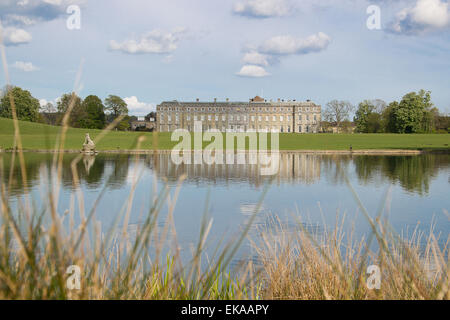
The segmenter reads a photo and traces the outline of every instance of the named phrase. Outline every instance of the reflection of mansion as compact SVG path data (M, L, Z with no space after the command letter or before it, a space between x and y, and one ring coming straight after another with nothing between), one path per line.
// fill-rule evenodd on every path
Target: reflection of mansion
M189 131L194 131L194 122L201 121L203 131L214 129L224 132L229 131L235 132L256 131L261 132L266 131L276 131L284 133L318 133L321 119L321 106L317 105L309 100L305 102L299 102L295 100L279 100L275 102L265 100L257 96L248 102L230 102L227 98L227 102L218 102L215 98L215 102L200 102L198 98L196 102L182 102L174 101L161 103L157 108L157 129L161 132L171 132L177 129L185 129Z
M159 177L163 177L173 182L178 181L179 177L185 174L188 182L199 181L208 181L214 183L227 183L231 181L245 181L258 186L271 177L260 175L260 164L250 164L249 153L245 153L245 164L194 164L194 155L191 154L191 164L182 164L178 165L171 161L169 154L155 154L150 165ZM321 156L312 154L294 153L280 152L280 166L274 182L299 182L314 183L320 178L321 170Z

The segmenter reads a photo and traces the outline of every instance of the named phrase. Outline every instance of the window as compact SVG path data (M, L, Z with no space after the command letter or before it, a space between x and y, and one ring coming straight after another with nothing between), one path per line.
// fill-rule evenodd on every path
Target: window
M212 119L211 115L208 115L208 121L211 121Z
M240 121L240 116L238 114L236 117L236 121Z
M258 116L258 121L261 122L262 120L262 116Z
M204 121L205 120L205 116L203 115L201 115L201 121Z
M317 121L317 115L314 115L314 121Z
M251 121L254 122L255 120L255 116L251 116Z
M284 117L282 116L280 116L280 121L284 121Z
M187 115L187 121L190 121L191 119L190 115Z
M266 119L265 119L268 123L269 120L269 116L266 116Z
M275 116L273 116L273 121L277 121L277 117Z
M197 121L198 120L198 116L196 115L194 115L194 121Z
M247 116L243 116L243 121L247 121Z
M233 115L230 115L229 118L230 121L233 121Z
M284 129L282 125L280 128L281 133L285 132L284 131Z
M292 132L291 131L291 127L289 125L288 127L288 133Z
M224 115L222 115L222 121L226 121L226 116Z
M302 133L302 126L299 126L298 131L300 133Z
M170 115L166 118L168 118L168 122L171 122L171 116Z

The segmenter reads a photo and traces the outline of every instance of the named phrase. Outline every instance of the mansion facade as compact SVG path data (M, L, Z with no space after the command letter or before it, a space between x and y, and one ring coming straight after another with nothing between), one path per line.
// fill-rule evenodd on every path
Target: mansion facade
M164 102L157 106L157 120L156 127L159 132L171 132L177 129L185 129L189 131L194 131L194 122L201 122L203 132L204 131L215 129L225 132L240 132L253 131L262 132L277 131L281 133L315 133L319 132L321 117L321 107L310 101L303 102L279 100L275 102L265 100L257 96L248 102L230 102L227 98L226 102L205 102L200 102L198 98L196 102L180 102L176 101Z

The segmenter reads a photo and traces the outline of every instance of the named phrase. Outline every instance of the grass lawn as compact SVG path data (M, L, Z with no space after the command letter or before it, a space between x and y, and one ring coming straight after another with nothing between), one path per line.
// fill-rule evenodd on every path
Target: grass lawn
M280 150L348 150L351 144L354 150L377 149L401 149L416 150L431 149L435 150L442 149L449 150L450 134L419 134L409 135L387 134L294 134L280 134ZM137 140L141 135L145 138L139 149L154 149L155 144L160 150L169 150L178 143L170 141L171 133L143 133L110 131L97 145L97 150L130 150L136 148ZM57 135L60 131L61 127L50 126L36 123L20 122L20 130L24 149L34 150L38 149L49 150L54 149ZM65 150L77 150L81 149L85 134L89 133L93 139L101 132L100 130L82 129L72 129L68 130L65 146ZM13 147L14 128L12 120L0 118L0 148L7 149ZM210 143L204 142L205 147Z

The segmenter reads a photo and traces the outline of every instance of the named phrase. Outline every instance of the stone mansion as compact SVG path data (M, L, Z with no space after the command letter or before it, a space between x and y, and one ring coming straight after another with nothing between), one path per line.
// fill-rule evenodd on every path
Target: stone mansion
M212 129L217 129L223 132L229 131L234 132L257 131L277 131L283 133L316 133L319 131L321 118L321 106L317 105L309 100L305 102L299 102L295 100L288 100L268 101L257 96L248 102L230 102L227 98L226 102L218 102L216 98L213 102L200 102L198 98L196 102L180 102L176 101L164 102L157 106L157 120L156 127L159 132L171 132L177 129L185 129L189 131L194 131L194 122L201 121L203 132Z

